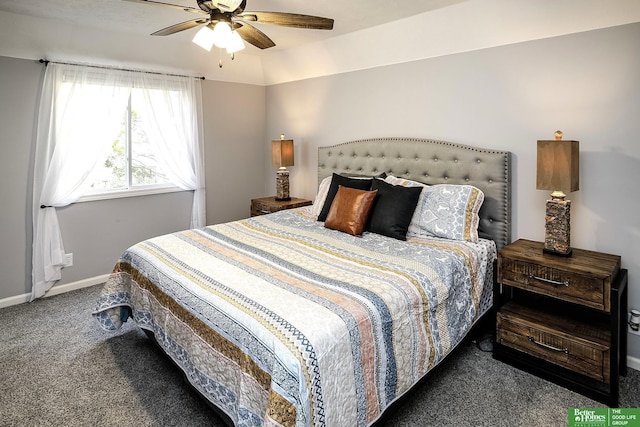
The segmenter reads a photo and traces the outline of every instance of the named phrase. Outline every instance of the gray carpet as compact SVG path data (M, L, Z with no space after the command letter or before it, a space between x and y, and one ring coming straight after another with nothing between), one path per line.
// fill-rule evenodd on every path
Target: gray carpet
M103 332L91 314L100 286L84 289L0 310L0 426L223 426L222 420L184 383L181 374L134 324L130 323L116 333ZM473 343L468 343L444 363L428 383L422 384L388 414L382 425L391 427L410 426L567 426L567 408L603 407L599 403L492 359L491 354L480 351ZM640 407L640 372L631 369L629 375L622 378L620 407Z

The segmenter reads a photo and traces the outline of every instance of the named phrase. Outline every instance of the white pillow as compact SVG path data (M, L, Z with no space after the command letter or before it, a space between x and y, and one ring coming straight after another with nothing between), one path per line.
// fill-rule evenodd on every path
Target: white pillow
M321 181L317 194L312 206L311 214L317 218L322 210L324 204L331 184L332 176L328 176Z

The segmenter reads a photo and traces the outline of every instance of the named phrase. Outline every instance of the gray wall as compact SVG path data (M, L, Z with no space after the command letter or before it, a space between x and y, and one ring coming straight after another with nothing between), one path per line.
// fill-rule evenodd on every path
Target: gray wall
M265 87L210 81L205 81L203 88L204 132L208 140L205 151L207 198L207 220L209 224L229 221L250 216L250 199L263 196L264 187L262 183L265 172L263 159L267 157L267 147L270 142L265 139L266 120L265 113Z
M39 84L42 74L42 66L35 61L27 61L0 57L0 299L23 294L31 291L25 278L31 276L30 254L31 250L31 181L32 143L37 106L36 100L39 93Z
M43 66L35 61L0 57L0 183L0 300L30 293L32 221L31 216L31 184L33 145L38 95ZM265 87L251 85L203 81L203 104L207 198L207 225L249 216L250 197L261 196L264 171ZM74 253L74 266L63 270L62 280L55 286L62 285L110 273L121 252L138 241L154 236L188 228L192 199L191 191L79 203L57 210L66 252Z
M552 139L555 129L563 129L566 139L580 140L581 164L580 191L569 194L572 204L572 246L622 255L622 267L629 269L629 307L640 308L640 199L638 192L640 175L640 23L623 26L342 74L267 87L267 134L273 138L283 131L295 140L295 166L291 168L291 192L293 196L314 198L317 183L316 168L317 147L363 138L386 136L426 137L512 151L514 156L513 181L513 238L543 239L546 192L535 189L536 139ZM629 354L640 359L640 336L630 335ZM268 190L274 191L273 169L269 165L265 180Z

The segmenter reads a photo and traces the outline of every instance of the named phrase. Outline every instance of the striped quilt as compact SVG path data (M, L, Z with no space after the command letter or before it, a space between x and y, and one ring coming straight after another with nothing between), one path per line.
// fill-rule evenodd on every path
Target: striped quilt
M356 237L323 227L305 207L248 219L165 235L138 243L123 254L103 290L94 313L103 328L113 331L131 316L141 328L152 331L165 352L180 366L193 386L230 417L237 426L367 426L376 420L384 410L450 352L490 304L492 263L496 256L495 244L485 240L475 243L438 239L401 241L371 233Z

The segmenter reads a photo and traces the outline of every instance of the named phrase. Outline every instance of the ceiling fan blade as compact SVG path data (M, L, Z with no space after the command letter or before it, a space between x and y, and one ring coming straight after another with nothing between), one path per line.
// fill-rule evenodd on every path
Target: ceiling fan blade
M299 14L278 12L257 12L251 11L236 15L240 19L247 21L263 24L268 24L291 27L297 28L329 30L333 29L334 19Z
M150 35L157 36L164 36L169 35L192 28L209 22L209 18L199 18L170 26L155 32Z
M265 49L276 46L274 42L260 30L246 23L242 24L243 23L235 22L234 28L240 35L245 41L261 49Z
M200 9L195 8L191 7L177 5L161 2L150 0L122 0L125 1L143 4L148 4L167 7L192 13L201 14L208 14L208 13Z

